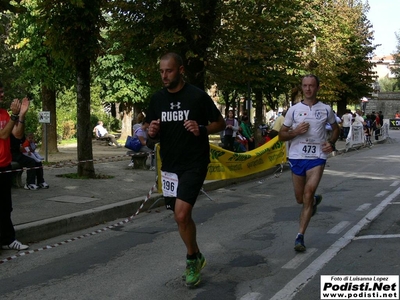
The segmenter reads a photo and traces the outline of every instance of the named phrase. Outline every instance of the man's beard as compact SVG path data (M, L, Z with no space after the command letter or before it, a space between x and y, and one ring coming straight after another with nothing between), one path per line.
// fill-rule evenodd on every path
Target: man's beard
M179 84L180 80L179 82L179 77L174 78L172 81L171 81L168 83L163 85L168 89L172 89L176 88Z

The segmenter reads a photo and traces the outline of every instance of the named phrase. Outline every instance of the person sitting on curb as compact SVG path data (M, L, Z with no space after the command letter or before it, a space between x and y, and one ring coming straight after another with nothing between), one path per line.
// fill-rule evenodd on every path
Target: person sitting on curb
M122 146L117 142L117 141L114 135L108 133L107 129L103 127L103 123L100 119L97 124L98 125L94 127L93 132L95 132L96 137L99 138L103 139L106 138L110 139L110 146L113 144L115 144L118 148Z

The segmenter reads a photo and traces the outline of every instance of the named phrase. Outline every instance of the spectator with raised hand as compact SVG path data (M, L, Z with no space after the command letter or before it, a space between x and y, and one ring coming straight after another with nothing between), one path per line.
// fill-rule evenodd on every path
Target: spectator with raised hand
M12 205L12 194L11 196L12 181L11 164L12 158L10 150L10 135L13 134L21 139L24 133L24 127L25 115L29 107L29 102L28 98L25 98L21 101L17 99L13 100L10 106L11 117L6 109L0 107L0 192L0 238L1 248L4 250L25 250L29 248L29 246L23 244L17 240L14 227L11 219ZM3 105L4 97L4 88L2 83L0 81L0 104Z

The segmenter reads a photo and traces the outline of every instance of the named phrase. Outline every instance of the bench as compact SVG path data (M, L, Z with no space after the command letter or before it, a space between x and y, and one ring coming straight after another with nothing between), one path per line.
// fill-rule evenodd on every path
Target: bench
M111 142L110 138L104 137L96 137L93 141L103 142L101 143L105 142L105 145L109 145L110 147L112 145Z
M105 142L106 145L112 146L111 139L112 138L106 137L101 137L95 136L95 141L104 142ZM117 141L119 139L121 135L119 134L114 134L114 135Z
M12 182L13 186L20 188L21 188L24 186L22 182L22 172L23 174L22 166L17 162L12 161L11 163L12 169L13 170L21 169L18 171L13 171L12 174Z
M132 162L135 164L131 167L134 169L142 169L146 170L148 169L146 163L148 157L148 153L144 152L141 152L127 151L127 155L131 156Z

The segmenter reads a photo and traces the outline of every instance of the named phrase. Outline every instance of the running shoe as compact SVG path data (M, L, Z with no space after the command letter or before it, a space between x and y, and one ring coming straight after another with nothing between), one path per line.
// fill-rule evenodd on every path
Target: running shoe
M199 253L198 260L199 258L200 264L200 270L201 270L205 267L207 263L205 258L202 253Z
M45 182L41 183L39 185L40 188L47 189L49 188L49 185Z
M295 248L294 246L295 251L302 252L304 252L306 249L304 242L304 235L302 234L298 234L298 235L295 241Z
M313 206L312 216L314 216L316 214L317 210L317 206L321 203L322 199L322 195L315 195L315 204Z
M5 250L25 250L29 248L29 246L23 244L17 240L14 240L11 244L7 245L2 245L2 249Z
M25 184L24 189L29 190L38 190L39 188L40 187L35 184Z
M200 270L201 270L205 267L207 263L205 258L202 253L199 253L197 258L200 262ZM182 275L182 280L186 280L187 272L187 268L184 273Z
M199 258L192 260L187 260L186 263L186 279L185 277L186 282L186 286L190 287L194 287L200 283L201 277L200 279L201 262Z

